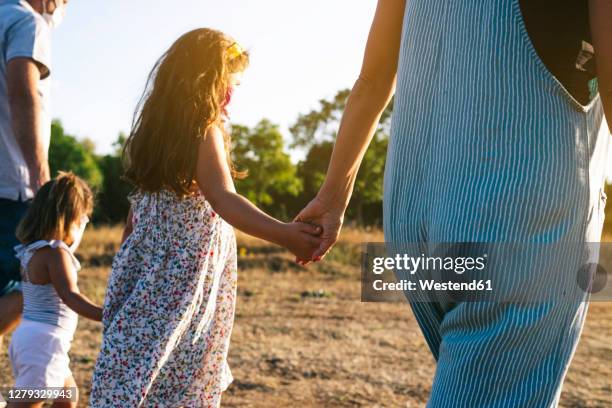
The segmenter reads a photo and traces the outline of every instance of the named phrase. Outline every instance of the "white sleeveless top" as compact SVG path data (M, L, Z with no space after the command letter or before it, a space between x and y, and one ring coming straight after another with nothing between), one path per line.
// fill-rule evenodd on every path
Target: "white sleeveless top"
M14 248L16 252L16 257L20 260L22 277L23 309L23 318L28 320L57 326L68 331L72 334L75 332L78 320L78 315L64 303L51 283L47 284L35 284L30 282L28 270L28 265L32 257L36 251L47 246L54 248L61 248L67 251L71 256L76 273L80 270L80 263L66 244L62 241L51 240L53 241L40 240L27 245L19 245Z

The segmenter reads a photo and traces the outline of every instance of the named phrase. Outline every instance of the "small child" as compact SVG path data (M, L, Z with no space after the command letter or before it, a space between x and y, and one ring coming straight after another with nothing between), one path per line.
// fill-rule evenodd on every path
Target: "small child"
M77 271L81 268L74 254L80 242L93 207L93 198L91 190L84 181L71 173L60 173L56 178L43 185L35 197L25 216L18 226L16 234L22 245L15 247L21 265L23 300L23 319L13 334L9 347L9 354L15 378L15 388L19 388L76 387L69 365L68 352L77 326L78 314L96 321L101 321L102 310L81 293L77 285ZM11 403L7 406L32 407L42 407L43 401L29 404ZM60 403L57 399L54 406L76 407L76 402Z
M216 30L197 29L180 37L155 65L125 148L126 176L135 186L123 244L114 259L104 304L102 345L94 372L90 402L91 408L142 407L218 407L221 394L233 379L226 360L235 313L237 263L235 227L247 233L286 247L301 260L309 260L320 243L320 227L297 222L285 223L268 216L235 191L233 177L238 175L231 164L229 135L224 130L226 111L232 92L249 61L248 54L231 38Z

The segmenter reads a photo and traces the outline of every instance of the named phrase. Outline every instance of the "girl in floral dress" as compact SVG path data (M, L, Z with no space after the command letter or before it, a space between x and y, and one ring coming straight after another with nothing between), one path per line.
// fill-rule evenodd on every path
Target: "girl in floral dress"
M130 197L131 208L122 246L114 259L103 311L103 341L93 376L90 403L92 407L190 407L218 407L220 396L232 380L227 357L234 316L236 292L236 241L232 225L247 233L286 247L300 259L310 259L320 242L320 228L309 224L281 222L267 215L234 191L233 178L245 176L234 169L229 154L230 140L223 127L231 94L248 62L248 53L222 32L209 29L197 29L180 37L158 61L151 74L124 151L126 178L137 187Z

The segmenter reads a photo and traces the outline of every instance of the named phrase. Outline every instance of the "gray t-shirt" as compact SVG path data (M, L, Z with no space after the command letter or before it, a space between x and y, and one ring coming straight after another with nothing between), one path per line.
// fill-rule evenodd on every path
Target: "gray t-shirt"
M41 121L43 142L45 150L49 150L51 119L49 112L49 76L51 68L50 28L42 16L38 13L24 0L0 0L0 51L2 55L0 59L0 198L16 200L24 200L33 197L33 192L30 187L29 172L13 131L7 87L7 64L12 58L23 57L30 58L37 62L41 70L41 79L38 86L42 111Z

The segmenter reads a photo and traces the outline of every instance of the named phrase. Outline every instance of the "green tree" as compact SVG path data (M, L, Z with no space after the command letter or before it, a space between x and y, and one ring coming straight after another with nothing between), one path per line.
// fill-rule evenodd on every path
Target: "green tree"
M299 174L304 182L304 191L307 196L306 202L316 194L325 177L333 148L333 144L342 114L345 108L347 99L350 94L350 90L341 90L330 100L321 100L319 108L298 117L296 123L290 128L293 138L292 146L306 148L308 152L304 161L299 164ZM384 111L374 137L363 159L346 217L354 219L358 224L380 224L382 217L382 207L384 167L393 104L391 102Z
M303 181L303 194L306 201L301 205L306 205L310 199L316 195L325 178L325 177L333 149L333 142L329 141L324 141L312 146L309 150L305 158L298 165L298 177Z
M129 210L129 204L127 197L133 187L123 179L123 166L121 156L121 151L126 139L127 138L122 132L113 146L115 150L112 154L97 157L98 164L103 174L103 181L100 192L98 195L98 205L94 214L94 222L117 223L125 221Z
M382 214L383 184L386 153L388 145L388 137L380 131L373 139L363 159L355 184L349 216L353 217L359 225L370 224L378 224L382 223Z
M350 89L344 89L337 92L335 96L330 100L323 99L319 101L319 108L311 110L309 113L300 115L294 125L290 127L290 133L292 134L293 140L291 147L303 147L307 149L316 144L326 141L331 141L335 140L336 133L350 93ZM389 135L390 121L393 108L393 99L382 113L377 129L377 133Z
M332 100L321 99L319 102L320 107L300 116L294 125L290 127L290 132L293 137L292 147L300 147L309 148L324 141L329 141L334 139L338 124L350 93L349 89L339 90Z
M238 170L245 170L249 173L245 179L236 180L236 187L238 191L259 207L278 217L286 218L290 209L286 198L295 197L302 191L302 183L296 176L296 167L291 161L289 156L284 150L284 141L277 125L272 124L269 120L263 119L253 129L240 125L233 125L231 132L233 144L232 157Z
M92 188L97 189L100 187L103 181L103 177L96 160L91 143L84 144L80 142L73 136L66 134L60 120L54 120L52 124L51 133L51 141L49 149L49 163L52 176L56 175L58 171L71 171L87 181Z

